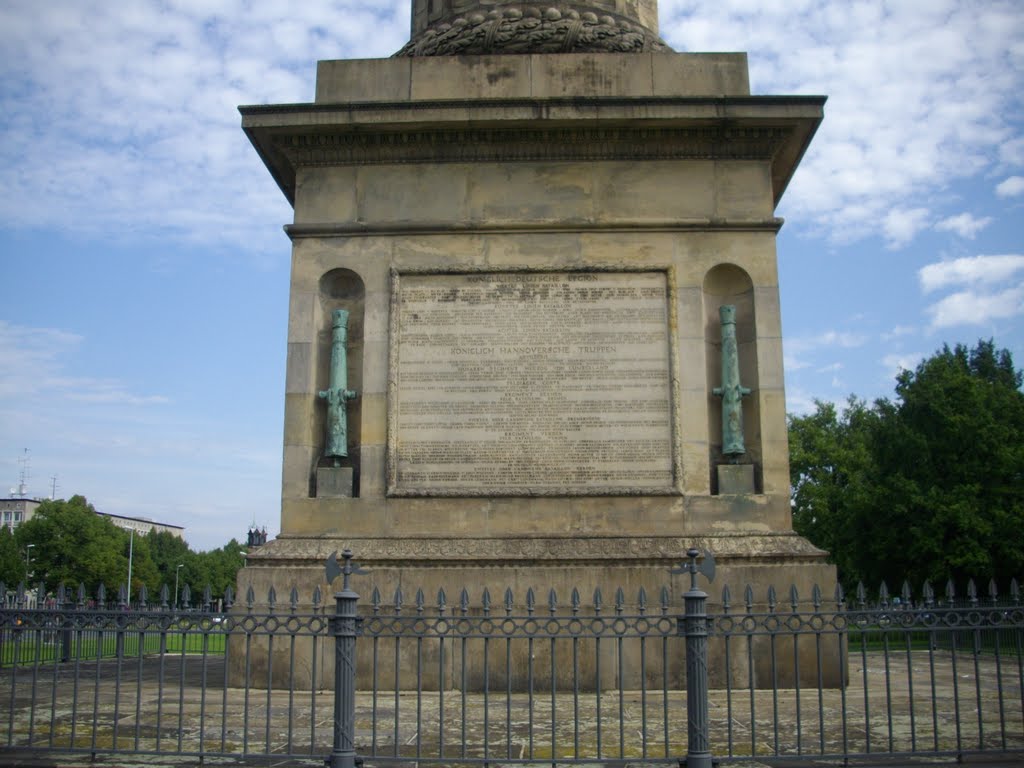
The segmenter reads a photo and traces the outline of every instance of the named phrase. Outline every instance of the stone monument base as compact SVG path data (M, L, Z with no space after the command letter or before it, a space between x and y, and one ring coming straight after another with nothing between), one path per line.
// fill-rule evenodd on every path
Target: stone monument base
M353 498L353 467L319 467L316 471L316 498Z
M593 594L598 587L602 594L601 616L615 616L616 589L624 590L623 614L637 615L640 587L647 593L646 616L662 615L661 590L668 590L668 616L680 615L690 575L673 573L690 545L714 553L718 567L713 584L699 576L699 584L709 595L709 614L722 614L726 586L730 613L767 612L767 589L773 585L779 598L776 613L790 613L791 587L795 587L801 611L810 611L813 587L817 585L826 601L819 611L834 610L835 568L825 562L825 554L791 532L775 534L733 534L720 536L627 538L581 536L575 539L536 537L512 539L457 538L355 539L281 537L252 554L247 568L238 575L241 595L251 586L257 597L256 613L272 585L280 596L297 587L303 610L308 610L311 593L319 585L329 612L333 610L332 594L341 584L326 585L325 564L331 553L350 547L365 574L352 576L351 586L360 596L360 613L370 614L373 589L379 590L383 614L393 604L397 588L403 591L403 612L416 612L416 590L424 591L424 616L437 616L438 590L446 591L446 616L458 613L461 589L469 591L470 614L479 614L483 589L490 591L492 615L505 616L505 589L512 589L513 615L526 615L526 592L532 588L536 596L535 616L550 616L548 601L551 589L557 597L556 615L572 614L571 594L577 588L581 599L578 616L594 615ZM776 640L773 666L771 637L755 636L733 635L728 655L723 637L712 635L709 647L709 680L712 687L733 687L793 687L798 675L800 687L841 687L847 679L838 635L802 636L795 654L792 640L781 631ZM661 639L649 639L645 665L637 640L626 641L617 652L613 638L602 645L601 688L641 689L643 678L661 680ZM297 645L294 665L273 663L273 686L331 688L333 676L333 643L328 637L313 665L310 646ZM454 657L439 665L435 651L421 672L424 689L459 688L463 681ZM465 685L470 690L483 689L483 642L471 640ZM685 688L683 639L671 637L667 671L670 684ZM360 687L372 687L372 639L363 637L357 644L357 680ZM251 638L250 681L266 681L268 660L264 638ZM417 686L416 654L403 651L398 686L402 688ZM568 657L557 659L558 686L573 686L570 641L560 640ZM523 639L513 654L513 691L526 687ZM506 688L503 640L500 664L491 659L489 686ZM245 680L245 660L242 646L229 655L232 680ZM393 686L394 670L378 661L377 686ZM541 665L549 643L535 641L534 664ZM594 680L585 663L579 670L584 689ZM449 640L444 645L446 655L461 652L461 647ZM754 601L748 610L744 595L749 584ZM580 640L581 663L587 651L588 640Z
M749 495L755 492L754 468L752 464L727 464L717 466L718 495Z

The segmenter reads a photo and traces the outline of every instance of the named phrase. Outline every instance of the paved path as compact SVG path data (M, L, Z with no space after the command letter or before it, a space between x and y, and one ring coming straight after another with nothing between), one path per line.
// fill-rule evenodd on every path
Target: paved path
M199 753L221 753L285 765L304 755L312 766L332 749L333 692L271 691L226 687L223 658L170 657L42 666L19 672L13 698L10 669L0 672L0 742L0 765L79 765L95 750L101 764L124 765L192 764ZM953 676L949 662L936 664L925 650L908 656L873 653L850 659L851 684L844 690L758 691L711 691L710 711L713 755L757 765L756 758L775 753L805 758L792 764L808 765L805 757L823 752L876 753L868 762L880 765L920 764L920 760L896 762L882 754L920 749L951 752L996 748L1003 754L970 758L969 762L987 766L1024 765L1024 718L1020 670L980 658L976 685L973 659ZM635 691L572 694L537 692L532 702L524 694L447 692L360 693L357 697L356 738L358 753L406 758L444 755L447 761L487 754L493 767L509 755L550 764L552 759L603 755L633 766L666 756L686 755L685 694ZM18 748L28 746L80 751L84 754L41 757ZM161 752L160 756L102 756L111 749Z

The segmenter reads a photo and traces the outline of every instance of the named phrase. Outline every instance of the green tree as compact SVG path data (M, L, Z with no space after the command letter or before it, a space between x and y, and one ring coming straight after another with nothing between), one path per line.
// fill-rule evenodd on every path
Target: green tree
M1008 350L997 350L991 341L979 341L972 351L962 345L943 348L912 371L904 371L897 377L896 402L879 404L888 428L876 447L876 460L886 470L883 489L891 510L891 523L882 555L904 561L916 576L941 582L949 575L961 582L968 577L1006 581L1024 570L1024 405L1021 373L1015 370Z
M25 550L20 549L9 527L0 525L0 581L12 589L27 578Z
M794 527L818 545L829 550L847 587L859 580L873 585L884 579L895 590L907 579L917 589L926 578L939 588L950 577L962 586L967 577L1006 584L1010 577L1024 574L1024 427L1024 398L1021 373L1015 370L1009 351L997 349L992 341L981 341L973 348L947 346L897 378L895 400L879 400L870 408L853 399L841 415L829 404L818 403L813 415L789 418Z
M201 603L206 587L210 587L212 600L220 599L228 587L235 587L237 572L243 565L245 548L234 539L222 547L208 552L193 552L185 541L167 532L153 532L147 534L147 544L155 562L161 586L167 584L172 602L176 572L178 577L179 603L186 584L191 592L191 604L196 607ZM153 598L158 597L158 592L153 592Z
M858 573L857 548L853 543L859 536L860 522L865 519L876 500L875 484L877 475L872 448L873 435L878 429L878 416L864 402L851 397L841 412L831 403L816 401L816 411L806 417L789 416L791 487L791 505L795 530L830 553L841 574Z
M158 596L157 590L166 585L173 590L176 570L179 564L184 565L192 553L186 541L169 532L152 530L146 536L147 544L158 574L152 595L155 600Z
M148 535L130 535L125 538L125 556L130 557L132 566L132 581L131 600L134 601L138 599L140 588L145 585L151 601L156 594L160 585L160 575L152 556L149 544Z
M115 599L117 587L126 581L128 561L127 554L127 534L106 518L99 515L84 497L76 495L67 500L51 500L41 503L33 518L19 525L16 538L21 547L32 544L32 568L34 576L50 587L62 582L72 589L82 582L90 595L94 595L99 585L104 583L108 590L108 599Z

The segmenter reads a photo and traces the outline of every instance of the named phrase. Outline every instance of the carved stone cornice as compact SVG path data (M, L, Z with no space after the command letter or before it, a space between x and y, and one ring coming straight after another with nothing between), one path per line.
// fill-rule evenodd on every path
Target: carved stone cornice
M284 134L273 137L274 146L294 167L313 166L412 163L479 162L722 159L771 160L794 132L791 126L767 126L737 127L716 125L703 127L661 128L621 128L553 127L509 129L468 128L449 130L416 129L372 133L357 131Z
M770 162L775 203L779 200L822 117L823 96L752 97L538 98L449 101L433 100L337 104L258 105L240 108L246 133L289 201L295 201L295 172L298 167L340 165L461 162L469 163L526 161L565 162L719 159L761 160Z
M733 559L771 561L801 559L822 560L827 554L793 532L775 534L756 533L716 536L509 538L450 538L428 537L362 538L294 538L282 536L253 552L248 562L249 566L268 565L320 566L332 552L350 548L359 562L398 565L478 566L519 564L530 562L540 565L580 565L597 563L636 565L682 559L690 546L712 551L719 560Z

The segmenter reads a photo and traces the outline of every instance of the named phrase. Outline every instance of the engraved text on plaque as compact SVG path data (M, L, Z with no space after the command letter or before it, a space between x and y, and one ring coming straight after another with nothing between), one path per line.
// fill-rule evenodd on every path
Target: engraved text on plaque
M643 272L521 272L454 274L403 274L395 278L392 330L392 381L389 402L389 492L396 495L487 495L671 493L675 483L667 274L662 271Z

